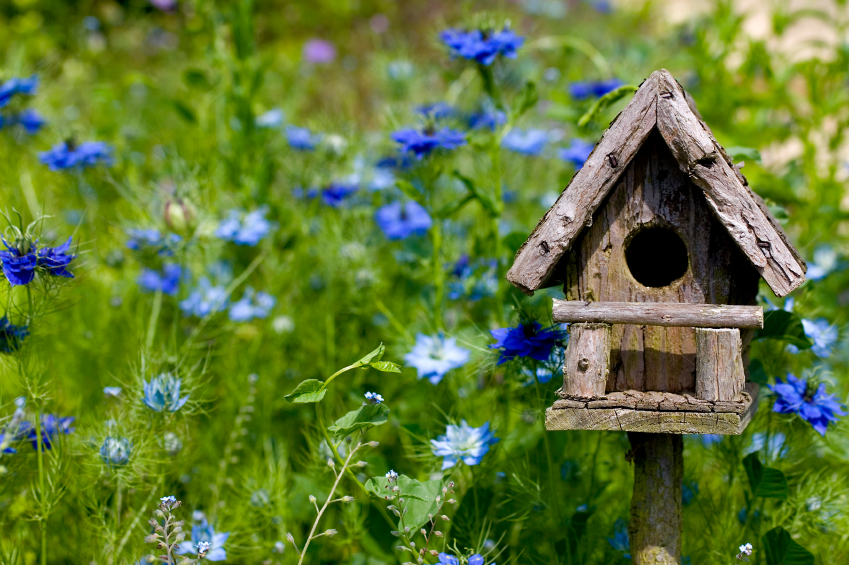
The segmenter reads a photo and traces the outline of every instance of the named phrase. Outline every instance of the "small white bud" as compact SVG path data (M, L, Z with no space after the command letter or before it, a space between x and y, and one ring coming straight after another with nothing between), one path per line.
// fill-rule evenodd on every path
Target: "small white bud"
M438 495L435 500L438 504L441 500L441 496Z
M331 537L337 534L338 533L337 530L333 529L330 529L323 533L323 535L330 537Z
M361 467L362 468L366 466L368 464L364 461L359 461L358 463L357 461L357 466Z
M309 495L309 501L314 504L316 501L317 500L315 496L313 495Z
M396 537L399 537L401 535L399 531L391 531L390 534Z
M432 533L438 537L443 537L443 533L439 531L435 531Z
M288 541L293 544L295 543L295 541L293 536L291 533L287 533L286 536L287 541Z
M373 448L378 447L379 443L380 442L374 441L372 441L367 443L367 445Z
M328 466L330 467L334 467L335 465L335 463L332 458L328 458L327 463Z
M354 500L354 497L350 496L346 496L342 497L342 499L343 502L350 502Z
M442 520L447 522L451 520L445 515L440 516L440 517Z

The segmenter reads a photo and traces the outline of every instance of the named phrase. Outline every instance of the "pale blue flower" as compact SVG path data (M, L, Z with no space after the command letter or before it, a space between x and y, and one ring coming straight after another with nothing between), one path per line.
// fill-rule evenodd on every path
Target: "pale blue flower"
M838 338L838 331L836 326L830 325L826 319L822 318L814 321L805 319L802 320L802 325L806 336L812 340L813 344L811 349L814 354L821 358L828 358L831 354L831 350Z
M431 440L433 455L443 458L442 470L453 467L461 460L468 466L478 465L491 446L499 441L490 430L490 425L487 421L483 426L476 428L469 426L466 421L462 420L460 426L448 424L445 435L440 436L435 440Z
M575 169L581 169L594 148L595 144L578 139L573 139L569 147L559 149L558 155L561 159L574 165Z
M162 504L172 505L176 503L177 501L175 496L169 495L170 496L161 497L160 501L161 501Z
M235 322L248 322L256 318L267 318L271 310L276 304L277 299L273 296L267 293L262 291L255 293L252 287L246 287L245 292L242 299L232 304L229 313L229 318Z
M143 403L156 412L162 412L166 411L175 412L185 405L190 396L188 394L180 399L181 379L174 376L170 373L163 373L152 378L150 382L145 381Z
M126 465L129 461L131 450L131 445L129 440L125 438L121 438L107 437L101 447L99 453L104 463L111 467L118 467Z
M407 363L417 369L419 379L426 378L434 385L439 383L448 371L461 367L467 362L470 356L470 351L458 346L455 338L447 337L441 333L433 336L429 336L419 333L416 337L416 343L412 350L404 358Z
M837 268L837 261L838 257L836 251L831 247L827 245L822 245L817 248L813 255L813 261L808 263L808 269L806 273L806 277L811 280L817 281L823 279Z
M369 403L374 404L381 404L384 400L381 394L370 392L366 392L365 397Z
M255 246L271 232L272 224L265 217L269 210L268 206L264 206L244 215L238 210L231 210L226 218L220 222L215 232L216 236L226 241L230 241L238 245Z
M185 299L179 303L179 306L185 316L194 316L199 318L203 318L211 314L225 310L227 305L228 299L225 287L220 285L214 287L207 278L203 277L199 281L198 287Z
M122 391L122 387L112 387L106 386L108 387L104 387L103 391L106 398L116 398L120 396Z
M613 548L622 553L624 558L631 559L630 550L630 542L628 533L627 524L623 519L620 518L616 520L614 527L614 535L612 538L608 537L607 540Z
M282 126L284 119L284 114L280 108L275 108L262 114L255 119L255 125L259 128L267 128L269 129L278 128Z
M391 482L393 482L397 480L399 475L393 470L391 470L385 474L385 478L389 480Z
M211 525L204 519L201 524L192 526L191 540L186 540L180 543L175 553L182 555L188 553L197 554L198 544L204 543L208 544L208 552L203 559L210 561L222 561L226 560L226 552L223 546L229 536L229 532L225 533L216 533Z
M509 131L502 140L502 146L512 151L528 155L537 156L541 154L548 142L548 132L544 130L538 129L523 130L514 128Z

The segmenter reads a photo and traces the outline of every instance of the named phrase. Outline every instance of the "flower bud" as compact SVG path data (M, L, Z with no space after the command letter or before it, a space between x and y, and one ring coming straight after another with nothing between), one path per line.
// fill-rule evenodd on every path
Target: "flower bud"
M427 535L427 531L423 528L421 528L420 531L422 535L426 537Z
M323 533L323 535L330 537L331 537L337 534L338 533L337 530L333 529L330 529Z
M189 201L178 198L168 199L165 205L164 212L164 220L169 229L177 233L184 233L188 231L193 227L196 214L193 206Z
M342 499L343 502L352 502L354 499L354 497L350 496L346 496L342 497Z
M442 520L447 522L451 520L445 515L440 516L440 517Z
M401 535L399 531L391 531L390 534L396 537L399 537Z
M435 550L430 550L429 554L435 557L438 556L439 552Z
M295 543L295 541L293 536L291 533L287 533L286 536L287 541L288 541L293 544Z
M457 501L454 499L450 499L446 501L447 503L453 505L454 503L455 505Z
M361 467L362 468L366 466L368 464L364 461L359 461L358 463L357 461L357 466Z
M335 465L335 463L332 458L328 458L327 463L328 466L330 467L334 467Z
M438 537L443 537L443 533L437 530L436 530L432 533Z
M436 499L435 499L438 504L441 500L441 496L437 495Z
M409 533L411 529L409 526L404 528L405 532L405 533L409 534Z
M373 448L378 447L379 443L380 442L374 441L370 441L367 445Z
M156 543L160 540L159 535L155 534L150 534L144 538L144 542L147 543Z

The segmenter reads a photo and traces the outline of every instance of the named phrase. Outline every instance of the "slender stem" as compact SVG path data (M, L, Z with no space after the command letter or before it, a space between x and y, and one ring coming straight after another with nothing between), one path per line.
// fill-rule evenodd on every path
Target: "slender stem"
M46 511L45 498L46 494L45 487L44 456L44 447L42 435L42 413L39 408L36 415L36 430L37 452L37 458L39 481L39 499L40 511L39 516L41 540L41 565L46 565L47 561L47 550Z
M438 329L443 329L443 317L442 313L444 289L444 270L441 259L442 239L442 223L440 219L436 219L433 224L431 231L431 237L433 246L432 269L432 275L435 287L434 308L434 326Z
M156 331L156 326L161 310L163 293L162 289L157 289L154 296L154 300L150 318L149 320L145 344L146 350L150 350L153 344Z

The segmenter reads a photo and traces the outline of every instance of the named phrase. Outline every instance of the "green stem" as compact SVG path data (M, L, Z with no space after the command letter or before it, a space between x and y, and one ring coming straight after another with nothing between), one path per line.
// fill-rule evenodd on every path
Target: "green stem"
M155 292L153 305L150 318L149 320L145 345L146 350L149 351L152 347L156 331L156 326L161 310L163 293L162 289L159 289Z
M432 274L435 288L434 307L434 326L440 330L444 328L442 310L443 306L444 284L444 270L441 259L442 240L442 225L440 219L435 220L431 229L431 235L433 247L432 268Z
M42 434L42 413L39 408L36 415L37 465L38 463L39 487L39 500L40 510L39 515L41 542L41 557L40 561L41 565L47 565L47 551L46 508L44 503L46 494L45 485L44 458L44 448Z
M548 435L544 430L543 436L544 446L548 470L549 485L551 492L552 508L554 511L555 523L559 523L561 514L560 512L559 499L556 489L554 463L549 440ZM545 408L541 386L537 373L537 365L535 362L532 368L534 374L536 390L539 408L544 415Z

